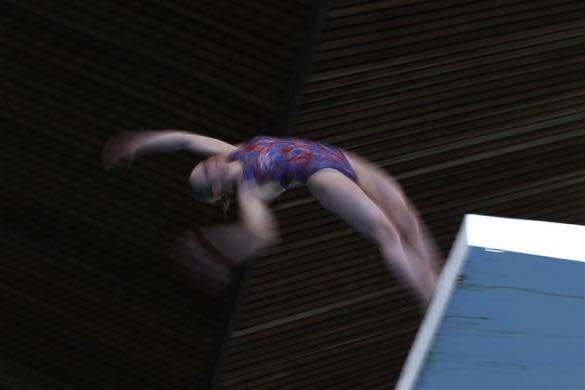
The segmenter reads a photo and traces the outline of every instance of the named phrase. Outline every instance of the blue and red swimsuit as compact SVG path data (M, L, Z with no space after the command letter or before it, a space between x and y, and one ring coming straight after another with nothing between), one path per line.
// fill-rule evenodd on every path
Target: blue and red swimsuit
M254 180L259 183L268 182L276 182L286 188L296 181L304 185L310 176L321 169L328 168L337 170L352 180L357 182L357 176L343 152L337 147L309 141L291 138L278 138L259 136L242 145L236 150L230 153L228 157L231 161L239 161L243 167L243 180Z

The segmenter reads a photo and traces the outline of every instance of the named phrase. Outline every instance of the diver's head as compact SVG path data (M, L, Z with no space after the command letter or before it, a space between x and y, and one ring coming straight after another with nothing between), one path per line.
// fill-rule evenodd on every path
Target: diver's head
M224 156L214 156L197 164L191 173L190 180L193 195L195 199L209 203L216 203L230 197L237 185L241 170L238 162L231 162Z

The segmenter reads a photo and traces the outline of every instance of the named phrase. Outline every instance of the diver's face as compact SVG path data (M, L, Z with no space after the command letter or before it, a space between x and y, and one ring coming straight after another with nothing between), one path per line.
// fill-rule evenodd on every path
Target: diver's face
M190 182L193 188L196 198L211 203L216 203L232 191L232 181L229 176L228 171L228 162L222 159L212 158L198 164L194 169L191 175Z

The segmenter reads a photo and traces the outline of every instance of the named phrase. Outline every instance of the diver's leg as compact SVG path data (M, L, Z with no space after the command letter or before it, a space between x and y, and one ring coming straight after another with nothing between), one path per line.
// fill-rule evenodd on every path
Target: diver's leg
M311 176L307 183L309 190L325 208L335 213L359 231L376 242L388 266L397 271L398 275L414 288L423 301L428 301L432 294L436 281L425 260L420 257L418 253L404 243L396 227L373 201L362 190L357 184L338 171L330 169L322 169Z
M420 217L416 208L408 198L399 183L382 169L366 160L352 153L345 152L348 159L356 172L359 186L380 208L397 229L405 241L419 253L430 264L437 277L442 259L440 251L428 229Z

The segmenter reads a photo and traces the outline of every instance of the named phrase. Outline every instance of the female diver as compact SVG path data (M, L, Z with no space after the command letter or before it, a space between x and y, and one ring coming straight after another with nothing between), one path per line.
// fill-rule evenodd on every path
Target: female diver
M268 206L269 202L285 190L297 185L305 185L313 196L328 210L338 215L349 224L376 243L387 265L402 279L411 286L423 302L428 302L437 282L440 261L438 250L421 222L417 212L397 181L380 168L358 156L330 145L292 138L256 137L244 144L232 145L216 139L183 131L162 130L117 134L107 143L104 152L104 165L106 169L148 153L184 150L209 157L194 167L189 179L195 198L211 202L220 201L235 190L240 214L239 223L206 229L203 237L197 238L206 252L227 265L240 261L277 242L279 236L275 217Z

